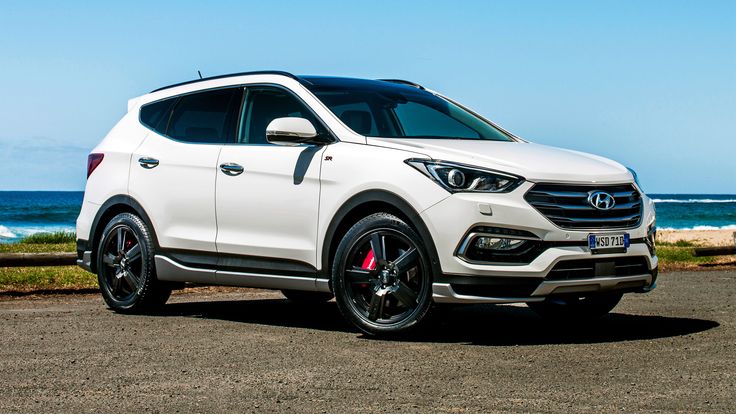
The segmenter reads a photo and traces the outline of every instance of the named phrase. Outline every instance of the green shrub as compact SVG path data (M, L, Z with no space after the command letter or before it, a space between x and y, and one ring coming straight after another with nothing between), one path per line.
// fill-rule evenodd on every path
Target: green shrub
M682 247L675 244L671 245L664 245L658 244L657 249L657 255L660 261L660 264L667 265L687 265L685 264L695 265L716 262L718 258L714 257L696 257L693 252L693 248L689 247Z
M699 244L695 242L691 241L683 240L678 240L674 242L670 242L660 241L658 239L657 244L659 246L684 247L697 247Z
M22 239L19 243L24 244L58 244L76 242L76 236L74 232L68 232L60 231L62 232L46 233L39 233L33 234Z

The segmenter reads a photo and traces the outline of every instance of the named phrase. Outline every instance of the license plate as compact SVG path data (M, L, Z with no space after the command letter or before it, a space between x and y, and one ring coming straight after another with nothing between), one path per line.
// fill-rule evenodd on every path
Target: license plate
M588 239L589 247L593 253L622 252L626 252L626 250L630 245L630 236L627 232L622 234L589 234Z

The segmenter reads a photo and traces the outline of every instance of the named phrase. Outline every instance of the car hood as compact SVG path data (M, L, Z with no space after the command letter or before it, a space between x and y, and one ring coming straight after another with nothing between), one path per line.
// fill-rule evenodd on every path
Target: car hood
M467 164L501 171L519 175L532 182L608 183L633 182L633 177L626 167L612 160L586 153L525 142L509 142L451 139L415 139L377 138L369 137L366 144L404 150L424 154L430 158Z

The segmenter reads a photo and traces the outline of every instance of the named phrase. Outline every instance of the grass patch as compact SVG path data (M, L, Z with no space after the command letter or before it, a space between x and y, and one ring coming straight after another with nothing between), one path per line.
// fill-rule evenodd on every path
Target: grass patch
M709 269L718 268L729 268L736 265L736 256L732 255L695 257L693 253L693 247L681 247L674 245L657 245L657 254L659 261L659 266L662 271L669 271L686 269L687 270Z
M694 242L692 241L682 240L678 240L674 242L657 241L657 246L670 247L684 247L691 248L699 246L699 243Z
M667 271L667 270L688 269L693 270L703 266L712 265L730 265L734 263L734 256L712 256L698 257L694 256L694 248L700 247L704 244L698 240L693 241L683 240L678 240L671 242L657 240L657 254L661 269Z
M64 266L62 267L37 267L15 268L0 268L0 292L17 291L44 290L98 288L97 276L75 266Z
M62 232L44 233L38 233L28 236L20 241L19 244L53 244L76 243L76 236L74 232L68 232L60 231Z
M698 257L694 256L692 247L670 246L663 246L657 245L657 255L661 264L666 265L687 265L685 264L695 265L709 263L714 263L718 260L718 256Z
M34 253L57 252L76 252L76 242L68 242L66 243L46 243L40 244L22 243L0 244L0 253Z
M22 267L16 268L0 267L0 292L19 291L97 288L97 276L75 266L64 266L62 267ZM0 244L0 253L31 253L54 252L76 252L76 245L74 241L69 242L49 243L50 239L44 239L43 243L30 243L26 242L10 244Z

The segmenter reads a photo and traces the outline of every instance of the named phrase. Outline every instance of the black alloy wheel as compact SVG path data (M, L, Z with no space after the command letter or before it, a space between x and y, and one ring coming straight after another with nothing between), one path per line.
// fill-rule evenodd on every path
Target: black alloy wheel
M103 297L110 308L119 312L133 312L150 309L163 305L171 294L171 288L158 281L155 276L154 254L153 241L147 226L140 218L129 213L121 213L113 218L107 225L103 231L97 253L97 262L98 280Z
M142 285L142 250L140 242L131 228L123 224L118 224L110 230L110 236L106 240L103 250L102 260L103 266L102 275L111 295L116 300L122 302L129 301L136 293Z
M417 325L428 313L431 303L431 272L424 245L413 229L397 217L384 213L378 213L365 218L352 227L343 239L337 251L333 269L333 283L339 308L345 317L366 333L373 334L391 334L406 331Z

